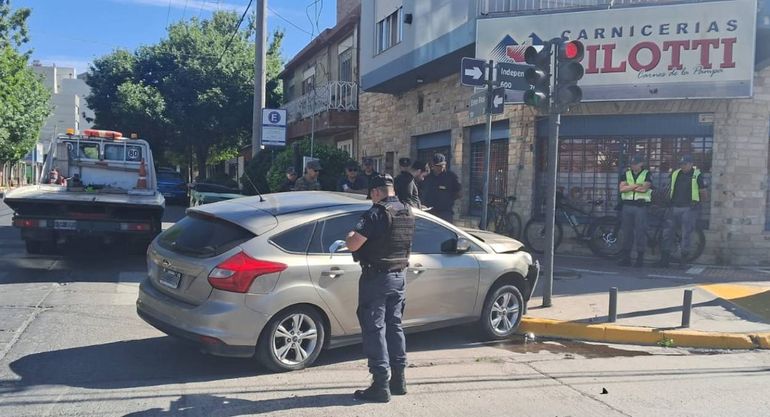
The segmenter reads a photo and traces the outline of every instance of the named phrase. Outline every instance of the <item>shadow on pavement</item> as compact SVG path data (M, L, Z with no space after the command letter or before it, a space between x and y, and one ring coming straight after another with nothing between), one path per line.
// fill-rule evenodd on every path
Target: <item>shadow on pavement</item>
M314 409L327 407L350 406L363 404L354 400L351 394L326 394L306 396L297 396L275 399L256 401L229 398L205 394L194 394L192 395L182 395L179 399L171 401L167 411L155 408L128 414L123 417L174 416L178 415L193 416L205 416L214 415L222 417L230 417L269 413L277 411L310 408Z

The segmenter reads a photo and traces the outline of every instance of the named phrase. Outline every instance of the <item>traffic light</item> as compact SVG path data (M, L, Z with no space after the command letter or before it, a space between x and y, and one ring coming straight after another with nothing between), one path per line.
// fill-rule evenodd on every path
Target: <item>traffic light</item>
M525 62L533 66L525 70L525 79L530 85L530 89L524 92L523 100L525 104L543 111L547 111L549 106L551 73L552 45L550 42L546 42L539 51L536 46L529 46L525 51Z
M568 108L570 106L579 103L582 99L582 89L577 85L577 81L583 77L584 73L584 67L580 62L584 55L584 45L579 41L565 41L558 44L557 61L558 66L556 76L555 97L556 105L559 110Z

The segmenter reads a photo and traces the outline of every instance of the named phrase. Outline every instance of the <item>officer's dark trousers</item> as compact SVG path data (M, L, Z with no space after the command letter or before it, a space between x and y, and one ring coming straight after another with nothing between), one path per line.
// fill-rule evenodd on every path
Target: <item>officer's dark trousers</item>
M621 225L622 249L626 255L630 253L635 242L637 252L644 252L647 245L647 220L648 206L636 206L629 204L624 204L622 208L621 217Z
M364 353L367 357L370 373L377 375L386 375L391 367L406 367L405 337L402 327L402 317L405 304L405 272L379 272L370 268L364 268L359 283L359 301L357 313L362 332Z
M679 233L681 237L681 251L689 254L693 253L691 237L696 225L700 212L697 206L691 207L673 207L668 210L666 214L663 238L662 249L670 253L676 249L674 247L676 234Z

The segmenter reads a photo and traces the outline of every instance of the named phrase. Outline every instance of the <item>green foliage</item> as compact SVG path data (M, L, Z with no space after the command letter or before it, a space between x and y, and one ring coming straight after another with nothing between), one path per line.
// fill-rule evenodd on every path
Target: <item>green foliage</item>
M193 19L171 25L166 38L154 45L142 47L133 52L118 50L95 61L87 81L93 92L87 99L89 106L94 109L97 127L134 132L138 130L141 136L150 140L155 154L195 155L201 176L205 175L205 167L211 160L220 161L226 156L233 155L251 139L254 68L254 46L250 40L254 31L250 28L242 29L232 34L240 16L232 12L217 12L208 20ZM267 67L281 66L280 55L281 32L275 32ZM282 91L279 83L268 84L268 95L280 98ZM180 160L172 155L169 160Z
M248 195L255 195L257 194L254 188L255 185L261 193L265 194L277 190L280 184L273 186L269 186L267 179L268 172L274 160L274 156L271 150L266 150L259 153L247 163L244 169L244 174L241 179L241 183L244 193Z
M344 165L351 159L347 153L332 146L320 144L316 144L314 148L314 157L319 159L322 167L323 168L319 177L322 189L329 191L336 191L336 185L344 170ZM285 179L285 171L287 167L293 166L295 158L292 146L287 148L276 155L271 165L267 174L267 179L271 189L276 190ZM310 143L309 138L301 141L299 147L301 156L310 156Z
M30 13L29 9L10 10L10 0L0 0L0 163L22 159L34 146L37 141L40 131L51 109L49 105L50 93L44 86L41 80L28 66L28 54L22 54L15 50L28 40L27 35L26 20Z
M661 347L670 348L675 346L674 340L670 338L666 337L664 337L658 341L657 345Z

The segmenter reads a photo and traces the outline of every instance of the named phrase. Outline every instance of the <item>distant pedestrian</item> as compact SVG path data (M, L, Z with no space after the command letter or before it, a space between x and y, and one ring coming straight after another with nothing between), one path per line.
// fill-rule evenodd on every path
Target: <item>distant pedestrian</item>
M700 203L707 198L706 184L699 169L693 165L693 159L691 155L683 155L679 162L679 169L672 172L670 180L670 206L667 211L664 225L663 238L661 246L661 260L658 266L663 267L669 266L672 251L676 232L680 233L681 238L680 247L680 263L685 264L692 253L692 241L691 237L700 214Z
M374 163L373 159L369 158L365 158L363 161L363 175L367 178L367 183L371 182L374 177L379 176L379 174L374 168Z
M295 169L292 165L285 170L286 179L279 188L278 192L284 192L293 191L298 177Z
M453 221L453 210L454 202L460 198L461 187L457 175L447 169L447 163L446 158L443 154L437 153L432 157L431 172L424 180L422 191L423 191L422 198L423 205L430 208L432 214L450 223Z
M401 202L410 206L419 208L419 192L414 181L414 178L411 172L411 159L406 157L399 159L399 164L400 172L394 179L394 186L396 195Z
M312 160L307 162L304 175L296 180L294 188L294 191L302 191L321 190L321 188L318 177L322 168L318 160Z
M635 242L636 245L637 256L634 267L643 267L644 254L647 244L647 219L649 206L652 200L652 177L648 169L643 169L644 159L641 155L635 155L631 161L630 168L620 175L619 182L619 190L622 202L621 217L622 253L619 265L624 266L631 266L631 253Z
M354 161L350 161L345 164L344 173L338 181L337 184L337 191L368 195L368 182L364 176L360 174L358 164Z

